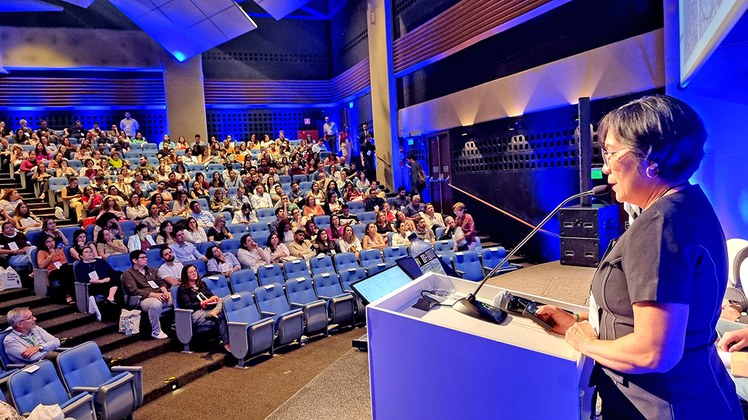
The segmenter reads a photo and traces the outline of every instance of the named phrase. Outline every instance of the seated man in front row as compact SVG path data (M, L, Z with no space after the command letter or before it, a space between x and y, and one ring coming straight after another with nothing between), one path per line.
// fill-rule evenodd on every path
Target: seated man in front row
M7 315L7 320L12 330L5 338L3 342L5 351L11 363L26 364L33 363L48 356L53 356L55 351L60 345L60 341L40 327L36 325L36 319L28 307L18 307L9 311Z
M148 259L145 251L140 250L130 251L130 259L132 267L123 273L121 280L122 284L128 295L141 297L140 306L142 311L147 312L150 322L152 330L151 334L154 339L166 339L169 337L161 330L160 319L162 309L172 305L171 296L166 287L166 283L157 276L156 270L147 266Z

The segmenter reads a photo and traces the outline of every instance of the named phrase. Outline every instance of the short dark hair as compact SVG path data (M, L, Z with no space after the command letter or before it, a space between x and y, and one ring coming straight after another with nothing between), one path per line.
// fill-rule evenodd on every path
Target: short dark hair
M139 258L140 258L141 255L146 255L146 252L142 250L136 250L130 252L129 256L131 264Z
M192 208L197 204L198 204L200 203L196 200L194 200L190 202L189 207L190 209L194 209Z
M668 181L680 181L689 179L698 168L704 155L703 148L707 135L703 122L695 110L681 100L665 95L653 95L634 100L610 112L601 120L598 130L598 140L603 147L608 133L613 134L618 142L635 152L639 158L657 164L659 176Z
M275 209L275 214L277 217L279 213L285 209L282 207L280 207Z

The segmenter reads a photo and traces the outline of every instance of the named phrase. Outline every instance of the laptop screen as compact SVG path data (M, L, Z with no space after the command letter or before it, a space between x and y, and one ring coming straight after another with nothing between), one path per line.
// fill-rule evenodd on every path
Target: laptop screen
M360 296L364 304L368 304L388 294L406 284L410 282L411 278L398 266L393 266L367 278L354 283L350 287Z

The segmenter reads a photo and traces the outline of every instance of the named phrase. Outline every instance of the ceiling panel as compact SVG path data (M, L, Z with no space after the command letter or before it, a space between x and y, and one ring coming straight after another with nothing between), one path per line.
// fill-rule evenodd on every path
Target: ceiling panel
M279 20L308 3L311 1L309 0L255 0L256 3L277 20Z
M180 61L185 60L252 30L256 29L256 25L236 2L229 0L109 0L114 5Z

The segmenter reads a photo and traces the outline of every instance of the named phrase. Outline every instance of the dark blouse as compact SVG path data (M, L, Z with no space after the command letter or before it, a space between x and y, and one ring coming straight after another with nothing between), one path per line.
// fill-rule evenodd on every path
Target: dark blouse
M727 264L725 240L719 221L707 198L698 186L691 186L683 190L661 198L641 214L620 238L599 266L593 279L591 293L598 310L589 316L599 318L599 338L606 340L617 339L634 332L633 304L639 302L675 303L688 305L684 348L681 360L667 372L636 374L624 374L598 364L594 377L602 400L608 402L609 412L620 416L664 419L679 418L741 418L735 387L717 353L714 343L716 338L715 326L720 314L722 297L726 288ZM607 408L603 402L603 416Z
M214 242L215 241L222 241L226 239L228 239L224 232L218 232L214 227L210 227L207 232L207 237L209 238L213 237Z
M211 298L213 294L205 283L201 282L197 290L190 287L179 286L177 296L178 307L183 309L198 310L204 309L200 306L200 301L198 298L198 293L202 293L207 298Z

